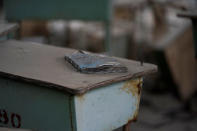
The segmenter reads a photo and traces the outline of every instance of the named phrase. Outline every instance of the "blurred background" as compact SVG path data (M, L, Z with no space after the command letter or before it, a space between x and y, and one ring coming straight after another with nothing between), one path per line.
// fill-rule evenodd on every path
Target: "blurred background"
M192 10L196 9L197 4L197 0L113 0L113 8L109 28L110 34L109 36L110 40L107 45L109 49L106 53L106 43L105 39L106 35L105 26L102 22L97 21L91 22L92 21L69 20L36 21L32 20L24 20L20 21L20 27L18 39L46 44L55 46L79 49L99 53L104 53L113 56L157 64L159 72L145 79L138 121L136 123L132 123L131 129L135 131L172 131L176 130L181 131L197 131L197 64L195 56L194 44L191 19L177 17L177 14L182 11ZM5 13L3 9L3 2L1 1L0 21L3 22L7 21L5 18Z

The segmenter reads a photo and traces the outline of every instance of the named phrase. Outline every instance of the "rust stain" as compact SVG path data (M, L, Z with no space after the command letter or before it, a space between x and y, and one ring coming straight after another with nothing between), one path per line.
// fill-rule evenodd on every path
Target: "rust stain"
M139 96L141 93L142 83L142 79L137 79L133 80L127 81L121 89L129 94L131 93L133 96Z
M78 100L82 102L85 101L85 94L79 94L81 95L77 95L77 98L80 99Z
M127 124L128 123L130 123L138 121L137 120L136 116L135 118L128 120Z
M130 119L134 122L136 122L138 117L139 109L139 108L138 106L134 114L132 119Z
M135 112L133 116L133 119L137 120L137 119L139 112L140 99L140 95L139 95L137 100L135 104L136 108Z
M127 93L130 94L136 98L135 107L136 107L135 111L133 115L129 120L128 118L128 123L132 122L136 122L137 120L138 115L139 111L140 98L142 86L143 81L140 77L139 79L135 79L133 80L127 81L121 89Z
M128 120L127 124L123 126L123 130L126 131L130 131L131 129L130 130L131 124L132 122L136 122L138 120L135 118Z
M131 118L129 118L127 123L136 122L137 122L138 114L139 107L138 106L135 112Z

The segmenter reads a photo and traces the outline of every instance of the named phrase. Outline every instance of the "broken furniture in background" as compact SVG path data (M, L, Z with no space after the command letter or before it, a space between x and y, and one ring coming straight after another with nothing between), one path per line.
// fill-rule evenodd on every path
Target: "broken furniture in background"
M192 29L191 25L189 25L182 28L184 29L179 31L181 32L177 32L177 36L176 36L171 40L169 41L169 45L165 47L165 56L168 64L170 68L171 73L173 77L173 79L177 85L178 86L178 90L182 99L184 100L188 100L194 95L197 90L197 80L196 82L197 75L197 63L194 56L195 56L195 53L193 44L193 40Z
M75 21L77 20L72 21L69 18L68 21L61 20L57 21L38 21L39 22L33 21L27 20L26 22L25 18L21 23L21 36L24 37L28 37L23 40L28 40L35 42L48 43L52 45L67 47L95 52L105 52L105 48L104 44L106 41L105 36L107 35L105 25L100 22ZM117 14L119 13L119 8L118 3L114 2L114 8L113 6L114 11L113 11L114 17L108 16L110 20L110 39L111 41L109 45L108 45L110 49L108 53L109 55L114 56L127 58L129 50L129 46L128 37L131 33L132 31L133 25L131 21L125 21L125 19L121 19ZM45 38L41 39L40 35L47 37ZM33 36L32 41L29 37L29 36ZM32 20L33 20L34 17L32 15ZM11 18L6 17L10 20ZM35 36L40 36L36 38ZM80 20L84 20L82 19L77 19ZM42 18L45 20L48 20L46 19Z
M189 20L183 19L177 17L177 13L181 10L183 6L179 3L175 5L175 2L171 2L167 3L168 2L159 3L155 2L152 7L155 8L149 8L150 13L145 15L145 18L142 13L140 20L141 22L137 22L141 25L134 27L140 27L136 30L140 30L137 36L134 36L133 49L131 52L136 52L131 55L130 54L131 58L136 58L140 56L144 61L151 62L158 64L159 70L158 77L153 80L152 82L153 86L156 83L156 85L151 87L155 87L157 91L161 93L167 90L171 90L172 91L176 90L183 101L189 100L193 95L196 91L196 77L197 71L195 58L191 55L195 53L192 50L192 40L193 42L191 31L191 24ZM145 21L150 20L150 23L154 23L146 27L145 23L143 23L143 19ZM143 32L148 29L151 35L147 37L146 33ZM160 21L162 23L153 24ZM162 90L157 90L160 88ZM157 14L152 13L156 12ZM149 19L152 17L152 20Z
M40 22L32 21L26 21L22 22L21 27L22 27L21 32L24 32L22 36L23 40L27 40L35 42L40 42L48 44L63 47L67 47L76 49L89 51L92 52L101 53L105 52L105 46L104 48L105 38L105 31L104 24L103 24L99 22L93 22L73 21L69 21L59 20L57 21L48 21L41 29L40 26ZM131 22L122 21L117 20L117 21L111 23L111 29L110 27L111 33L110 37L111 41L109 45L110 50L106 53L109 54L107 55L120 57L127 58L129 53L129 35L130 35L132 31L133 25ZM40 30L42 36L46 36L40 41L39 40L39 36L37 41L33 39L31 40L30 38L35 38L35 30ZM24 38L25 37L30 37L28 38L30 39ZM47 29L47 32L44 31ZM36 28L39 27L39 29Z
M13 21L32 20L52 20L56 19L71 20L95 21L99 21L104 23L105 31L105 50L107 51L109 50L110 36L110 31L111 21L113 10L113 5L112 0L104 0L94 1L90 0L78 1L66 0L68 1L62 0L41 0L43 1L37 0L33 0L25 1L27 0L22 0L19 2L16 0L4 0L4 10L6 15L6 19L9 21Z
M192 23L193 27L192 25L193 29L193 34L194 44L195 56L197 59L197 10L196 9L194 10L189 9L191 10L186 12L180 13L177 15L181 17L190 18L192 22ZM197 6L197 1L196 4Z

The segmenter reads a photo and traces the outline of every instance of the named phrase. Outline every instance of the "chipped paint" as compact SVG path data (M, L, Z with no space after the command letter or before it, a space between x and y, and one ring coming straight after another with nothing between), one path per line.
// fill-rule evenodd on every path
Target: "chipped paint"
M85 94L79 94L81 95L77 95L78 100L81 102L85 101Z
M129 94L133 94L131 95L137 98L135 99L137 99L135 104L136 108L136 109L133 115L128 121L128 123L131 121L135 122L136 120L137 122L137 119L139 111L140 98L143 81L142 78L140 78L138 79L127 81L121 89L127 93Z
M137 107L136 105L136 109L132 117L128 119L128 122L126 123L137 122L138 115L139 111L139 103Z
M131 93L133 96L140 96L141 92L142 84L142 79L137 79L133 80L127 81L121 89L129 94Z
M103 88L96 89L82 95L78 95L74 97L75 102L76 120L77 129L81 131L93 131L91 130L98 131L107 131L116 129L125 124L137 121L138 112L139 108L140 97L142 85L142 79L140 78L139 78L131 80L125 81L107 86ZM97 121L97 123L94 122Z

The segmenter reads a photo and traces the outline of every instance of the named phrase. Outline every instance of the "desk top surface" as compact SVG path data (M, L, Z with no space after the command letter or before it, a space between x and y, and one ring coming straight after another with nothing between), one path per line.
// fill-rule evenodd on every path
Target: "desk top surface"
M75 71L75 70L69 63L65 61L64 56L72 53L76 51L75 49L62 48L50 46L29 42L24 42L13 40L0 42L0 76L6 77L26 82L48 87L56 88L69 93L74 94L81 94L86 92L92 89L101 87L109 85L113 83L122 81L132 79L146 75L157 71L157 66L150 64L145 63L141 66L140 62L129 60L117 58L120 62L124 64L128 69L128 73L112 74L83 74Z

